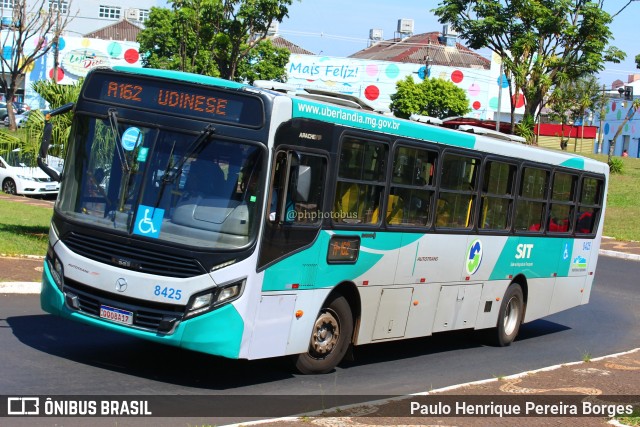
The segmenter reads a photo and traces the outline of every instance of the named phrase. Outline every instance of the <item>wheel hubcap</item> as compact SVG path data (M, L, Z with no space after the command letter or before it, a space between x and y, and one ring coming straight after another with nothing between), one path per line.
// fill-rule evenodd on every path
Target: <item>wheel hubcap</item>
M334 314L328 310L321 313L314 325L314 332L311 339L311 350L316 354L320 356L326 356L334 349L338 341L340 334L339 322Z
M3 191L6 193L10 194L14 194L15 193L15 189L14 185L10 182L5 182L3 186Z
M520 307L517 298L512 297L509 301L506 307L503 321L504 331L507 336L511 335L516 329L518 322L520 311Z

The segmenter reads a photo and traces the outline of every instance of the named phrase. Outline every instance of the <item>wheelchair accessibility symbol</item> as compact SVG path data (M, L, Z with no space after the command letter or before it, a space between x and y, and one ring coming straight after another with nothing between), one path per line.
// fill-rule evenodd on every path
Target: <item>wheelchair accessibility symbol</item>
M163 216L164 218L164 209L156 208L150 206L140 205L137 212L135 221L134 234L155 238L159 237Z

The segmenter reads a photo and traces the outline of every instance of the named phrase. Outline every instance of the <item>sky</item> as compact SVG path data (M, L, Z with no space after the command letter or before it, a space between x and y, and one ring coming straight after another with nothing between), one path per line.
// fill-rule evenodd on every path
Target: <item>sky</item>
M440 1L435 0L294 0L289 9L289 16L279 26L279 35L301 47L317 54L344 57L366 48L370 29L383 29L383 39L394 38L399 18L414 19L414 34L443 30L441 25L431 11ZM598 75L600 82L610 87L611 82L617 79L627 82L629 74L640 73L635 64L635 56L640 53L639 35L637 18L640 14L640 1L634 2L614 19L611 28L614 38L611 44L619 48L627 54L627 59L619 64L607 63L603 72ZM608 0L605 4L605 10L614 15L627 4L629 0ZM482 55L490 58L490 51L480 51Z

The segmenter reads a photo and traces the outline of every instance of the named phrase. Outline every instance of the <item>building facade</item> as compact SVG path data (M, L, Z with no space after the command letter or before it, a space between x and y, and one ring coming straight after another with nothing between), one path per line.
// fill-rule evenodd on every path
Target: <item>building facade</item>
M602 129L602 144L596 144L596 151L602 153L608 153L611 145L614 144L614 156L621 156L625 150L629 157L640 157L640 111L636 112L632 105L633 100L615 99L610 99L608 105ZM628 115L629 119L625 120Z
M158 6L158 0L137 0L134 4L126 0L44 0L44 7L50 10L60 10L63 15L69 14L72 18L65 29L65 34L72 35L84 35L91 32L124 19L138 23L143 23L148 18L151 7ZM11 18L14 7L18 6L17 0L0 0L3 18ZM38 12L43 0L26 0L27 11Z
M148 16L149 7L156 6L156 0L139 0L136 5L140 8L131 9L130 3L119 0L115 1L85 0L80 1L56 0L45 0L44 4L51 8L59 8L63 14L69 13L73 18L67 26L57 45L57 50L51 49L48 54L37 59L26 72L19 91L18 100L24 101L33 108L45 108L44 101L33 91L31 83L39 80L50 79L57 73L56 80L61 84L70 84L85 76L93 68L103 66L124 65L142 67L142 62L136 36L142 27L142 23ZM16 5L16 0L0 0L2 4L3 18L10 19L12 10ZM26 6L28 11L41 5L43 1L27 0ZM13 55L12 46L3 46L3 55ZM9 26L1 31L12 31ZM54 66L56 55L58 66ZM12 40L4 37L3 40Z

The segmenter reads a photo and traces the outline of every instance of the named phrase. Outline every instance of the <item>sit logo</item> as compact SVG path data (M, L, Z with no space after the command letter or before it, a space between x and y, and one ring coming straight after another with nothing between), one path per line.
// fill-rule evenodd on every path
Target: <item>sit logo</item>
M472 275L477 272L481 264L483 253L482 243L479 239L475 239L477 240L472 241L468 248L467 253L467 257L465 265L467 273L470 275Z
M518 244L516 248L516 253L515 258L518 259L527 259L531 258L531 254L533 247L534 249L534 244Z

